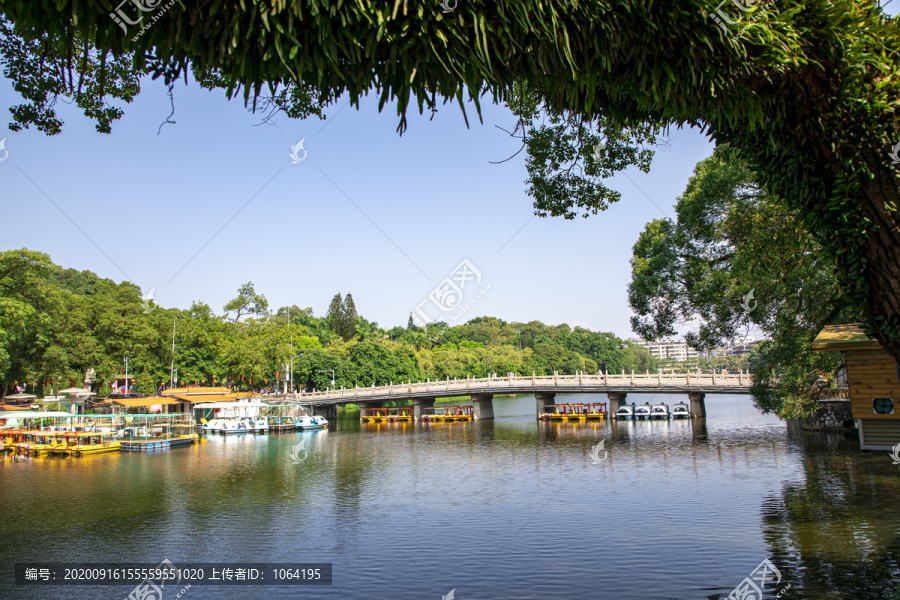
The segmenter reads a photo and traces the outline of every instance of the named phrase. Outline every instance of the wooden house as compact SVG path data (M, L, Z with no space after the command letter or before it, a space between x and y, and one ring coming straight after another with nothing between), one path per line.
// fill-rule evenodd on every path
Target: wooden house
M857 424L860 435L860 448L866 450L890 450L900 442L900 383L896 361L884 351L878 342L868 337L859 325L836 325L825 327L813 342L812 350L825 352L838 351L844 353L852 415Z

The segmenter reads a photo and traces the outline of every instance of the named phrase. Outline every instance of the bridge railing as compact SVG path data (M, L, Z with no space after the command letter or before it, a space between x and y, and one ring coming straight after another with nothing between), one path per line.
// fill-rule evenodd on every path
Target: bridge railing
M505 390L546 389L549 385L562 391L566 388L576 389L587 387L632 387L639 388L686 387L744 387L750 385L750 375L741 372L737 374L719 374L685 373L670 374L658 373L552 375L548 376L515 376L457 379L438 381L391 383L387 385L316 391L290 395L295 399L303 401L348 400L439 392L444 393L457 391L464 395L475 390L490 390L502 394Z

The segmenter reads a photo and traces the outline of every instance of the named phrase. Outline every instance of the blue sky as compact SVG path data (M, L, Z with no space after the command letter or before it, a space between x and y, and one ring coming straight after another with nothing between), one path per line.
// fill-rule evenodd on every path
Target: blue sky
M713 152L711 143L696 130L673 131L671 150L656 153L649 175L633 169L609 182L624 198L600 215L574 221L533 218L532 199L526 195L524 153L504 164L490 164L514 154L518 143L494 125L512 129L515 120L504 106L485 105L481 124L470 105L468 130L457 105L445 105L434 117L410 114L408 131L399 137L394 105L379 113L375 96L363 100L359 111L341 101L327 111L328 120L276 118L275 125L264 125L238 101L182 83L175 86L175 122L157 130L171 110L164 86L145 79L141 93L109 135L96 133L93 123L72 106L57 104L65 125L61 134L49 137L33 129L16 133L2 127L9 156L0 166L4 231L1 249L26 248L47 252L58 265L91 271L114 280L131 279L162 306L188 308L194 299L206 302L219 312L243 282L252 281L273 307L296 304L322 315L335 292L352 292L360 314L385 326L406 325L409 313L465 258L477 267L490 288L464 316L493 315L509 321L563 322L630 337L628 293L630 249L648 220L670 214L696 163ZM8 81L0 81L4 109L19 101ZM293 165L288 153L304 137L305 161Z

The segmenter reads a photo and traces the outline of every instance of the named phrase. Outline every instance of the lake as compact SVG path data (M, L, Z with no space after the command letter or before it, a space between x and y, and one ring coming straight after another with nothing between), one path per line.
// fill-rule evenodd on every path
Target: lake
M0 598L124 600L135 586L15 586L12 567L18 562L175 563L333 563L332 586L193 586L181 596L186 599L376 598L441 600L453 590L454 599L724 599L768 558L782 580L769 573L768 597L823 599L892 598L900 583L900 469L884 452L861 453L856 442L840 434L792 433L776 417L760 415L748 396L706 395L706 420L567 424L535 422L533 396L494 397L495 419L462 423L361 425L357 420L340 420L331 430L262 436L211 437L192 447L160 452L0 461ZM606 402L605 395L557 396L557 402ZM678 402L682 397L629 394L629 401ZM172 600L179 590L167 588L162 600Z

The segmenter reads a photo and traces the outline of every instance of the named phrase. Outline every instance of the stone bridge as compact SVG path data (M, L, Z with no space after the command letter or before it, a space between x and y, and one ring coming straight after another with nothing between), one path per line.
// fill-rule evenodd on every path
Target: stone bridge
M476 420L493 418L493 396L500 394L533 394L536 398L536 415L546 412L545 407L552 406L558 393L606 393L609 399L609 413L615 413L626 400L627 393L649 393L685 394L689 397L692 417L705 417L705 395L709 393L748 394L752 376L743 372L732 374L676 373L632 374L590 374L536 376L524 377L515 375L419 382L390 383L380 386L346 388L291 394L286 394L287 398L312 404L315 413L330 419L337 418L337 405L356 402L363 407L376 407L393 400L407 400L411 402L415 419L421 417L423 409L433 407L435 400L442 397L471 396Z

